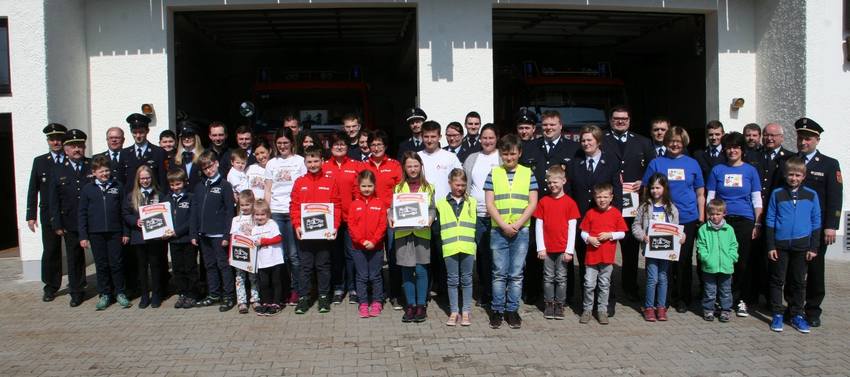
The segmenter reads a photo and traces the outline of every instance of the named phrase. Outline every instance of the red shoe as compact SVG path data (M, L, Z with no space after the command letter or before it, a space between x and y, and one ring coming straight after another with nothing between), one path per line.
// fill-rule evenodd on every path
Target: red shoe
M376 317L380 315L382 311L383 307L380 301L373 301L369 309L369 316L374 317Z
M360 305L359 303L359 314L360 318L370 318L369 307L366 303L361 303Z
M649 322L655 322L656 320L656 315L655 308L645 308L643 313L644 315L645 320Z
M667 308L663 306L657 308L657 320L660 321L666 321L668 320L667 315Z

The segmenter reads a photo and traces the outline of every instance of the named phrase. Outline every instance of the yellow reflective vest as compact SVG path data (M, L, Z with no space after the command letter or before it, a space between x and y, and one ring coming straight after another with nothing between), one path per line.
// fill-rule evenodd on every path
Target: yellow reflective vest
M427 240L431 239L431 227L420 228L415 230L407 228L403 230L396 230L394 233L394 239L399 239L407 236L411 234L419 238ZM407 182L403 182L394 188L394 193L407 193L411 192ZM431 185L425 186L424 185L420 187L420 192L425 192L429 195L427 199L429 203L432 202L434 193Z
M494 167L491 173L493 186L494 200L494 204L497 209L500 216L507 224L513 224L521 217L524 211L529 205L529 195L532 173L531 169L518 164L513 178L512 185L508 180L507 172L502 166ZM530 226L530 218L523 224L524 228ZM493 219L491 219L492 226L497 227L498 223Z
M455 216L454 210L447 198L440 199L436 205L439 216L443 258L447 257L460 253L474 255L476 251L475 235L477 218L476 211L476 203L475 199L471 197L467 197L464 201L459 216Z

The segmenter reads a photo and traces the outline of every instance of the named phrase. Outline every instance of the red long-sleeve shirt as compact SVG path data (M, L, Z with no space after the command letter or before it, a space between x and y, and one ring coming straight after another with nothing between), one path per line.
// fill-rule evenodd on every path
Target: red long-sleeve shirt
M342 221L347 221L347 214L351 203L355 196L359 194L359 189L357 179L357 175L366 168L363 162L353 160L346 156L344 156L342 163L337 162L333 157L322 165L322 170L325 175L334 179L339 189L341 202Z
M352 242L354 248L360 250L367 250L363 244L367 241L371 242L376 246L371 250L379 250L383 248L387 225L387 212L388 206L379 198L374 195L367 197L359 196L352 201L347 221Z
M326 176L322 169L315 173L309 173L295 180L291 194L290 214L293 227L297 229L301 227L301 203L331 203L334 207L334 229L339 229L342 217L341 202L338 186L333 178Z
M381 158L377 159L372 156L366 163L366 168L372 171L376 177L376 183L375 192L376 196L382 200L388 208L392 203L393 189L402 179L402 168L400 164L397 160L390 158L385 155Z
M277 236L270 238L261 238L259 239L260 243L260 246L267 246L276 244L281 243L283 239L281 235L279 233Z

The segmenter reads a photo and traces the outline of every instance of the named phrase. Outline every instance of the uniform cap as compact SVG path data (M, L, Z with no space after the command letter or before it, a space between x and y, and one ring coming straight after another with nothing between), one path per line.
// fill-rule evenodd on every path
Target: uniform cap
M189 137L194 136L198 134L198 128L193 122L187 121L181 121L178 127L178 133L180 137Z
M129 125L131 130L141 128L145 128L149 127L149 123L152 122L150 118L142 114L134 113L129 115L126 119L126 121Z
M66 135L67 129L64 125L57 123L51 123L43 128L43 133L47 136L53 136L55 135L62 136Z
M87 135L82 131L78 129L71 129L65 133L63 144L66 145L73 143L85 143L87 140Z
M405 114L406 122L409 122L416 119L419 119L424 121L428 119L426 114L422 109L418 108L413 108L408 110Z
M797 132L809 132L819 136L824 130L818 123L811 119L804 117L797 120L794 125Z
M517 125L524 124L530 124L535 125L537 122L537 115L532 111L528 109L521 109L517 115L516 123Z

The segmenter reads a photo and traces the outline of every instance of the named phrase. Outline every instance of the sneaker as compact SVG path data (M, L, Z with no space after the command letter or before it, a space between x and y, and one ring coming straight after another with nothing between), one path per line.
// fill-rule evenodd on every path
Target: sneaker
M807 334L810 333L810 327L807 321L800 315L797 315L792 318L791 322L791 326L801 333Z
M454 312L449 315L449 316L446 322L446 325L451 327L456 326L457 327L459 314L455 312Z
M775 332L782 332L784 329L784 316L781 314L774 314L772 317L772 321L770 325L770 329Z
M471 325L471 316L469 312L463 312L461 315L461 320L460 325L465 327Z
M348 297L348 303L351 304L356 304L360 303L358 301L359 299L356 293L350 293Z
M712 311L705 311L703 317L704 320L709 322L714 321L715 317L714 312Z
M505 315L506 321L511 329L520 329L522 324L522 320L518 312L516 311L512 311L514 312L506 312ZM510 314L510 317L508 317L508 314Z
M197 307L205 307L212 306L220 302L222 300L218 297L212 296L207 296L202 300L196 302L194 306Z
M150 298L148 294L143 294L140 296L140 300L138 304L138 308L141 309L146 309L150 304Z
M280 305L276 304L272 304L268 306L267 307L266 312L266 316L273 316L278 314L282 311L282 307Z
M668 320L667 313L667 308L663 306L656 308L656 316L658 321L666 321Z
M390 301L391 307L392 305L393 310L401 310L405 308L401 305L401 304L400 300L393 298L391 298Z
M269 306L265 305L260 305L255 308L255 311L258 316L266 316L269 308Z
M360 318L370 318L369 307L366 303L362 303L360 304L359 305L359 310L358 310Z
M404 309L404 314L402 318L402 322L404 323L408 323L413 321L415 317L415 314L416 310L414 306L410 305L409 305Z
M546 301L548 302L545 302L544 314L543 315L545 319L554 319L554 303L552 302Z
M564 304L559 302L555 302L557 303L554 303L554 309L553 318L556 320L564 320Z
M592 313L590 311L586 310L581 314L580 319L580 324L585 324L589 323L592 317Z
M383 304L379 301L373 301L369 309L369 315L372 317L376 317L380 315L383 309Z
M732 317L732 312L730 311L721 311L720 315L718 318L719 321L725 323L731 321Z
M183 309L190 309L196 306L196 301L195 299L191 297L185 296L184 299Z
M342 303L343 299L343 294L341 293L337 293L339 294L334 294L332 301L333 306L334 305L338 305Z
M159 294L154 294L151 296L151 300L150 304L151 308L158 308L161 306L162 300Z
M295 310L294 309L295 314L305 314L309 309L311 305L311 304L308 297L300 297L297 302L297 304Z
M687 304L681 301L679 302L678 302L675 308L676 312L680 313L684 313L687 312L688 306Z
M116 300L119 305L123 308L128 308L132 306L131 302L128 299L125 294L121 293L117 295Z
M743 301L739 301L739 302L736 309L736 315L739 317L747 317L749 316L746 303Z
M598 322L602 325L607 325L609 324L608 313L603 311L602 312L598 312L597 315Z
M643 309L643 313L645 321L650 322L655 322L656 320L656 313L655 308L649 307Z
M318 312L321 313L328 313L330 310L330 298L326 295L320 295L318 299Z
M226 312L230 310L236 306L236 304L233 298L228 297L223 300L219 307L219 312Z
M185 300L185 296L181 295L179 295L174 305L175 310L176 309L180 309L183 308Z
M99 311L105 310L109 305L110 303L110 299L108 295L101 295L97 303L96 304L96 310Z
M423 305L418 305L417 307L416 305L415 317L414 315L413 321L417 323L425 322L427 318L427 306Z
M247 305L248 304L241 303L239 304L238 305L238 313L241 314L247 314L249 313L249 309Z
M491 329L498 329L501 327L503 320L503 313L497 312L492 312L490 315L490 319L489 324Z

